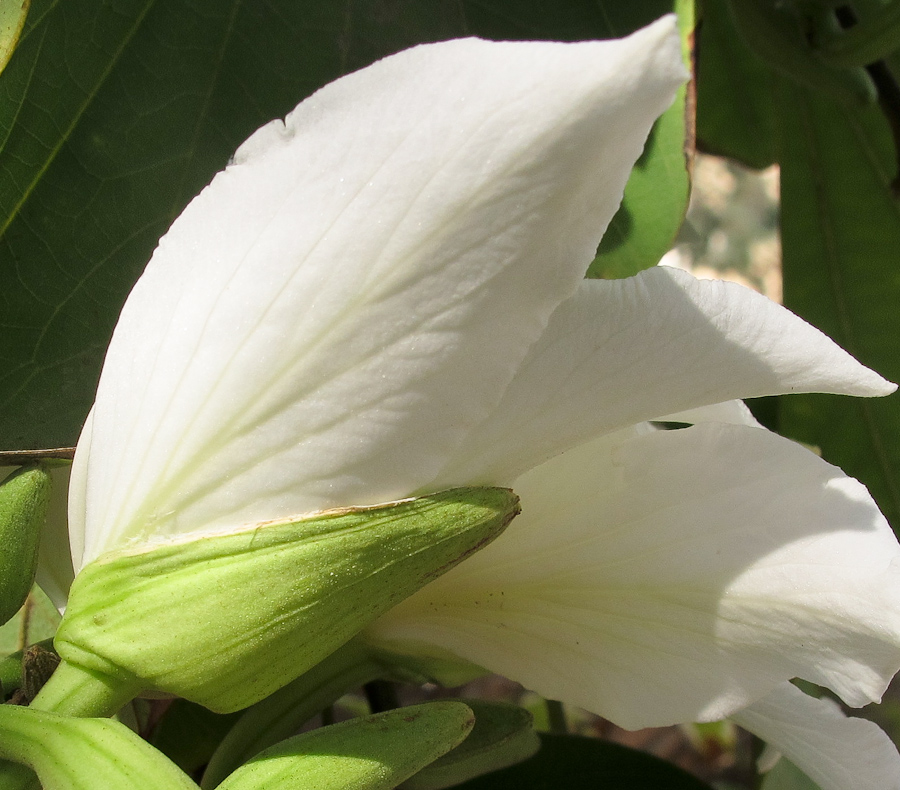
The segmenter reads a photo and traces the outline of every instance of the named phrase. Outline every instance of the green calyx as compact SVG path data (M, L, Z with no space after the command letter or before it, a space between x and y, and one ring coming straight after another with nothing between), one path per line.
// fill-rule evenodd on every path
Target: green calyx
M36 569L41 531L45 522L51 489L51 479L48 470L42 465L22 467L0 482L0 625L14 616L24 602L33 583Z
M70 665L126 685L176 694L221 713L239 710L261 700L320 662L378 616L497 537L519 511L518 498L507 488L461 488L385 505L323 512L295 520L264 523L238 533L203 537L136 551L107 554L82 569L72 587L67 610L54 641L59 655ZM50 681L43 694L46 700L59 693Z

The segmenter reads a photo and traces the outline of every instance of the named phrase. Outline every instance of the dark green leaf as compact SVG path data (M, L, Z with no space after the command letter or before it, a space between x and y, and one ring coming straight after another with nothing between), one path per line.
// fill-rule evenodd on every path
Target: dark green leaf
M668 0L634 4L580 0L563 3L442 0L425 6L418 0L298 3L294 0L273 0L265 4L203 0L66 0L34 0L19 47L0 79L0 268L0 450L72 446L93 398L101 361L119 309L161 235L190 198L225 164L237 145L262 123L286 114L304 96L338 76L411 44L473 34L501 38L594 38L626 34L670 9Z
M900 356L897 352L897 339L900 335L900 268L896 265L900 243L900 207L889 186L896 173L896 161L888 126L879 110L852 111L821 96L783 82L780 93L779 115L782 125L782 223L785 304L833 338L857 358L894 382L900 380ZM900 404L897 395L882 399L856 399L810 395L783 399L779 427L788 435L821 447L824 457L864 481L896 529L900 523Z
M190 774L206 764L219 744L239 717L241 713L223 714L216 714L201 706L183 699L175 699L155 729L150 742L180 768Z
M595 790L600 787L617 790L647 790L651 788L670 790L710 790L708 785L670 764L650 755L609 742L579 737L541 734L542 747L536 756L522 763L470 781L459 786L460 790L575 790Z
M697 92L697 131L698 147L707 152L733 158L749 167L763 168L772 164L776 157L776 140L775 117L772 106L772 74L768 67L751 52L737 34L727 3L720 0L706 0L698 31Z

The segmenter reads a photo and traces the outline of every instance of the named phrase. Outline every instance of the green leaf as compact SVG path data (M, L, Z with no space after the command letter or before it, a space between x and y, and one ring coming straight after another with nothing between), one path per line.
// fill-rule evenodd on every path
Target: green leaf
M12 705L2 705L0 709L0 757L30 766L37 774L45 790L197 790L197 785L159 752L122 724L109 719L75 719Z
M785 304L834 339L858 359L891 380L900 382L900 356L897 352L897 339L900 335L900 275L896 264L900 245L900 205L890 190L897 166L888 124L876 108L852 111L815 93L783 82L780 89L782 225ZM821 448L823 456L866 484L896 530L900 525L900 401L896 395L881 399L853 399L837 396L805 395L782 398L779 425L784 434Z
M749 50L736 31L728 3L721 0L707 0L704 4L698 32L697 87L697 147L706 152L732 158L752 168L762 169L775 162L777 142L775 114L772 107L772 74L769 68Z
M73 446L92 401L103 355L121 306L163 231L248 135L265 122L284 115L319 86L389 53L417 43L473 34L499 38L599 38L626 34L671 9L670 0L634 4L580 0L556 4L494 0L424 4L419 0L364 0L350 4L275 0L265 3L224 3L219 0L118 0L114 2L34 0L21 41L0 83L0 279L4 303L0 318L0 450Z
M595 790L600 787L618 790L647 790L651 788L670 790L710 790L709 786L672 765L648 754L609 742L572 736L541 734L542 747L536 756L522 763L470 781L457 787L461 790L577 790Z
M598 248L597 255L587 270L587 277L609 279L629 277L657 263L672 246L686 213L690 189L685 150L685 90L681 89L675 102L655 123L643 153L631 173L622 203L609 225Z
M393 710L318 729L287 740L263 752L228 777L219 787L223 790L290 790L297 787L319 790L389 790L464 740L474 724L474 715L462 702L442 701Z
M540 747L540 742L532 727L532 715L522 708L508 703L465 699L464 701L475 713L475 725L469 736L459 745L420 771L400 785L401 790L440 790L455 786L469 779L522 762L535 754Z
M183 699L175 699L168 708L163 717L153 730L150 742L185 772L191 774L206 764L214 752L241 714L216 714L201 706Z
M635 165L626 186L622 204L610 223L598 248L596 257L587 270L587 277L608 279L629 277L657 263L672 246L684 219L690 193L688 166L689 147L693 142L687 139L687 87L681 87L673 104L654 124L642 155ZM694 27L693 2L678 2L679 23L686 63L690 63ZM619 4L632 9L635 4ZM670 2L667 12L674 9Z

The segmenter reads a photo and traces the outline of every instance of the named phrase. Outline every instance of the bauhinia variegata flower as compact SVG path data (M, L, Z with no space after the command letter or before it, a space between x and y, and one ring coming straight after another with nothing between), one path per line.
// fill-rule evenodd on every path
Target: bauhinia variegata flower
M331 84L252 136L171 227L127 301L112 339L93 410L79 442L71 483L70 534L74 569L100 579L103 563L258 528L323 509L367 506L462 486L512 486L522 499L523 514L497 541L399 605L365 632L377 648L424 664L435 658L485 667L631 727L731 716L778 742L778 705L767 701L795 676L821 683L855 706L877 699L900 664L900 598L894 537L864 488L807 451L755 425L734 398L813 391L877 397L895 389L791 313L749 291L658 267L623 282L582 280L651 126L685 78L674 19L665 18L625 40L574 44L455 41L408 50ZM78 583L57 644L66 661L132 679L140 671L98 651L77 627ZM683 430L661 432L649 422L667 419L695 424ZM899 762L881 750L878 771Z

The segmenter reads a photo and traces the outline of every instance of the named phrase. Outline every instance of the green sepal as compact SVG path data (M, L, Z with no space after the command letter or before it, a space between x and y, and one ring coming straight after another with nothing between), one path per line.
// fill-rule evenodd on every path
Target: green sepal
M51 478L48 470L42 465L19 468L0 483L0 624L5 623L14 616L24 602L33 584L36 570L41 531L45 522L51 489Z
M71 589L68 606L54 643L64 662L107 677L184 697L220 713L239 710L264 698L320 662L378 616L494 539L518 512L518 498L507 488L461 488L379 506L328 511L293 520L264 523L238 533L197 538L104 555L80 571ZM41 696L59 695L51 680Z
M462 742L473 728L474 716L468 705L454 701L442 701L388 711L322 728L291 738L263 752L233 773L219 786L220 790L286 790L296 788L317 790L390 790Z
M0 757L31 767L37 774L45 790L196 790L196 784L164 756L124 725L110 719L76 719L12 705L2 705L0 709Z
M464 701L475 713L475 725L469 737L459 745L400 785L401 790L443 790L487 773L514 765L533 756L540 749L540 741L533 729L533 720L531 714L522 708L508 703L465 699Z

